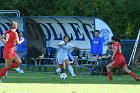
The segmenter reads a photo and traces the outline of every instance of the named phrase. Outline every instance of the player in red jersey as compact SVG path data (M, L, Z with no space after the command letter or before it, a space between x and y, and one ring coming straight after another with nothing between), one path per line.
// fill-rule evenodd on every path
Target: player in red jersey
M18 35L16 31L18 27L18 26L17 22L12 22L11 25L11 29L6 31L5 32L1 38L1 39L4 44L3 58L5 59L5 68L4 66L0 72L0 78L4 76L8 70L18 67L22 62L18 55L14 52L16 44L21 44L24 40L23 36L22 38L21 36L20 41L19 40Z
M108 77L110 81L113 80L111 70L113 67L122 67L124 71L128 73L130 75L137 81L139 81L139 79L134 72L133 72L127 68L127 65L124 57L122 53L121 52L121 46L119 42L121 41L116 37L113 36L112 38L112 42L115 44L112 45L113 53L111 60L112 58L112 62L106 66L108 75Z

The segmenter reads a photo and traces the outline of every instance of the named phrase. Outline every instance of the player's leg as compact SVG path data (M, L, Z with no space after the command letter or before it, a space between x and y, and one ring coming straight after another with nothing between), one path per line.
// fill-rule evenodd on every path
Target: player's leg
M77 77L76 76L74 72L73 68L70 64L69 60L67 59L64 60L66 64L68 67L69 72L70 72L73 77Z
M128 69L127 65L125 65L124 67L123 65L123 70L133 77L136 81L139 81L139 79L137 75L135 73Z
M59 66L57 66L56 72L55 72L56 74L60 74L61 73L61 70L62 68L59 67ZM63 63L63 69L65 69L65 62ZM58 64L57 64L58 65Z
M13 60L16 55L16 53L14 52L7 52L9 53L4 53L5 57L5 67L3 68L2 69L0 73L1 73L0 77L5 76L6 79L7 77L7 75L8 71L11 67ZM9 56L9 54L10 54L10 55Z
M112 76L112 72L111 71L113 67L112 63L110 63L106 66L108 77L108 78L110 81L113 80Z
M15 55L13 59L13 63L11 65L9 69L17 68L21 63L22 65L22 62L19 56L15 53Z
M60 72L60 73L64 73L64 69L63 64L59 64Z
M5 68L4 66L0 72L0 78L4 76L6 74L12 63L13 59L8 58L6 59L5 60Z
M27 53L28 52L18 52L18 56L20 57L20 59L26 58L25 57ZM21 68L21 66L17 66L19 67L15 68L16 71L20 73L24 73L24 72Z
M58 67L56 70L55 74L60 74L61 73L61 69Z
M57 57L58 67L59 68L60 68L59 72L62 73L64 73L64 65L63 67L64 59L63 61L64 57L59 57L61 56Z
M103 59L99 59L96 66L96 70L94 72L98 75L102 74L101 73L104 61Z
M61 72L61 68L60 70L58 63L58 60L56 60L57 62L56 63L56 67L55 74L59 74Z

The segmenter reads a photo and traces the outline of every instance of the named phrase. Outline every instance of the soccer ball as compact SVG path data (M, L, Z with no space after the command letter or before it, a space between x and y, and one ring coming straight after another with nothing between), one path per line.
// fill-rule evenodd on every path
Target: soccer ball
M67 74L66 73L62 73L61 75L60 73L60 79L66 79L67 78Z

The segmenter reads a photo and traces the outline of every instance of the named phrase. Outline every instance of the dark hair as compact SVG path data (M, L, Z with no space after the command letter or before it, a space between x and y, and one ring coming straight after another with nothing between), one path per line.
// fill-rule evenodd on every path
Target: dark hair
M67 36L69 39L70 42L70 37L67 35L66 34L63 38L64 40Z
M112 36L112 38L111 39L117 42L120 42L120 39L117 37L116 36Z
M107 45L112 45L113 44L110 40L108 43L107 41Z
M98 30L96 30L94 31L100 33L100 31Z

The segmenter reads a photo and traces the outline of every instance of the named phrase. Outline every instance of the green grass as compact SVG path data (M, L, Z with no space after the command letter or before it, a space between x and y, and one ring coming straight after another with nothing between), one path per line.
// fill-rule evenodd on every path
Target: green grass
M68 77L66 80L61 80L59 77L59 75L51 74L53 73L37 72L26 72L23 74L19 74L15 72L12 71L8 73L8 79L4 78L2 78L3 83L0 84L0 93L138 93L140 85L140 82L136 82L132 77L128 75L124 75L114 76L113 77L114 80L112 82L108 81L108 80L107 76L97 76L81 75L77 75L77 77L76 78L72 78L69 74ZM139 72L140 72L139 68L138 68L134 70L140 78L140 76Z

